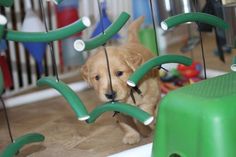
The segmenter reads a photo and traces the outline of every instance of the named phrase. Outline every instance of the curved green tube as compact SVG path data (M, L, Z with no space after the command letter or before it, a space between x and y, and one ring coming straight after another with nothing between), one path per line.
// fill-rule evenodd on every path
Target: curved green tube
M222 19L212 15L204 13L198 12L194 12L190 13L185 13L174 16L168 18L162 22L161 21L161 26L163 30L167 30L171 28L180 24L182 24L188 22L200 22L208 24L222 29L226 29L229 28L229 25L223 20Z
M82 120L86 120L90 117L89 116L88 112L86 108L78 96L71 88L61 81L58 82L55 78L51 77L43 77L37 81L37 84L38 86L47 85L57 90L67 101L75 113L79 120L84 121Z
M95 122L98 117L105 112L110 111L117 111L126 114L135 118L146 125L148 125L152 122L154 118L151 116L146 112L142 110L137 107L133 106L129 104L116 102L112 102L110 103L106 103L101 105L97 107L90 113L90 117L87 121L88 123L92 123Z
M90 26L90 20L86 17L84 17L79 20L69 25L62 28L57 29L52 31L46 32L23 32L11 30L7 30L6 35L6 39L8 40L20 42L49 42L65 38L75 34L76 33L83 31L85 29Z
M0 15L0 42L4 34L5 26L7 24L7 20L5 16L1 14Z
M233 64L231 66L231 70L236 72L236 55L233 59Z
M14 4L14 0L0 0L0 6L9 7L10 7Z
M14 143L9 144L3 151L0 155L0 157L11 157L15 156L20 149L27 144L30 144L36 142L40 142L44 141L45 137L43 135L36 133L29 133L31 134L27 134L18 138L14 141Z
M92 38L87 41L83 41L79 39L74 42L74 47L77 51L82 52L80 51L90 50L95 48L104 44L116 34L125 24L128 20L130 16L128 13L124 12L122 12L116 21L111 25L104 31L104 34L102 33L99 35L93 38Z
M180 63L186 65L190 65L192 64L192 60L189 58L184 56L176 55L162 55L164 56L160 56L153 58L146 62L137 69L135 71L129 78L127 82L128 85L132 87L138 86L137 85L138 83L144 76L146 74L155 67L159 66L163 64L170 63Z

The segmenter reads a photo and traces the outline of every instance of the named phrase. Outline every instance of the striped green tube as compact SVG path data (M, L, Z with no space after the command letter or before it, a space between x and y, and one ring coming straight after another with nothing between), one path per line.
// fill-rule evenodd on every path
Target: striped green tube
M82 31L88 27L90 26L90 22L89 18L85 17L84 17L79 20L65 27L57 29L52 31L46 32L22 32L10 30L7 30L6 37L7 40L15 41L20 42L49 42L62 39L70 36Z
M0 0L0 6L9 7L10 7L14 4L14 0Z
M43 77L37 81L37 85L39 86L46 85L55 89L65 98L75 113L78 119L79 120L83 121L88 119L89 117L88 111L87 110L83 103L78 96L71 88L61 81L58 82L55 78L51 77Z
M0 42L4 34L5 26L7 24L7 20L5 16L0 14Z
M87 41L83 41L79 39L74 42L74 47L77 51L82 52L80 51L90 50L100 46L104 44L116 34L125 24L128 20L130 16L128 13L124 12L122 12L116 21L111 25L104 31L104 34L102 33L99 35L95 37L90 39Z
M0 155L0 157L13 157L18 153L16 152L20 152L18 151L27 144L35 143L36 142L40 142L44 141L45 137L43 135L36 133L29 133L31 134L27 134L18 138L12 143L7 146L2 152Z
M140 109L139 108L129 104L116 102L109 102L111 103L106 103L101 105L97 107L90 113L90 117L87 121L88 123L92 123L95 122L98 117L105 112L110 111L117 111L128 115L134 118L135 118L146 125L148 125L152 122L154 118L151 116L146 112Z
M190 13L185 13L174 16L168 18L162 22L161 21L161 26L163 30L167 30L178 25L188 22L199 22L208 24L222 29L228 29L229 27L229 25L223 20L222 19L212 15L204 13L198 12L194 12Z
M231 66L231 70L236 72L236 55L233 59L233 64Z
M170 63L180 63L186 65L190 65L192 64L192 60L189 58L184 56L176 55L162 55L164 56L160 56L153 58L146 62L137 69L135 71L129 78L127 82L128 85L132 87L138 86L137 85L138 83L144 76L146 74L155 67L159 66L163 64Z

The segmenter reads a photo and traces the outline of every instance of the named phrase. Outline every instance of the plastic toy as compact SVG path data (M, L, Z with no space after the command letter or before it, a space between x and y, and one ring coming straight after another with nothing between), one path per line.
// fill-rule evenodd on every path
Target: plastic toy
M201 64L197 62L193 62L190 66L187 66L180 64L177 66L177 70L179 71L181 75L189 79L191 78L195 78L198 77L202 70L202 68Z

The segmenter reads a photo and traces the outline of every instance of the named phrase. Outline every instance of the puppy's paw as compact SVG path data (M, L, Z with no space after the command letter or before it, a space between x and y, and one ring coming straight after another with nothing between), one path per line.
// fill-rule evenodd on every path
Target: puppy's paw
M140 140L140 134L135 132L130 133L125 134L124 138L123 136L123 143L126 144L135 144L139 142Z

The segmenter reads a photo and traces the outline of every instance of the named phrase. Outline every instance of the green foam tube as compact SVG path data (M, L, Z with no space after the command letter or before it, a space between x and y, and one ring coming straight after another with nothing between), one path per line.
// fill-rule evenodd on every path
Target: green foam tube
M0 14L0 42L4 34L5 26L7 24L7 20L5 16Z
M87 121L88 123L92 123L95 122L98 117L105 112L110 111L117 111L128 115L134 118L135 118L146 125L148 125L152 122L154 118L151 116L146 112L140 109L139 108L129 104L116 102L109 102L111 103L106 103L101 105L97 107L90 113L90 117Z
M52 31L46 32L23 32L11 30L7 30L6 37L7 40L15 41L20 42L49 42L57 40L63 39L70 36L82 31L91 25L89 18L85 17L84 17L79 20L69 25L62 28L57 29Z
M14 4L14 0L0 0L0 6L9 7L10 7Z
M95 37L90 39L87 41L83 41L79 39L74 42L74 46L75 50L79 51L80 52L87 50L90 50L95 48L104 44L116 34L125 24L128 20L130 16L128 13L124 12L122 12L116 21L107 28L104 32L104 34L102 33L99 35Z
M27 144L30 144L36 142L40 142L44 141L45 137L43 135L36 133L29 133L31 134L27 134L18 138L12 143L7 146L2 152L0 155L0 157L12 157L16 155L19 150Z
M236 55L233 59L233 64L231 66L231 70L236 72Z
M38 86L47 85L57 90L67 101L75 113L78 119L79 120L83 121L88 119L89 117L89 116L88 112L86 108L78 96L71 88L61 81L57 81L55 78L51 77L43 77L37 81L37 84Z
M192 64L192 60L189 58L184 56L176 55L162 55L164 56L160 56L153 58L146 62L138 68L135 71L129 78L127 82L128 85L132 87L138 86L137 85L138 83L144 76L146 74L155 67L159 66L163 64L170 63L180 63L186 65L190 65Z
M223 20L222 19L212 15L204 13L198 12L194 12L190 13L185 13L174 16L168 18L162 22L161 21L161 26L163 30L167 30L175 26L188 22L200 22L208 24L222 29L226 29L229 28L229 25Z

